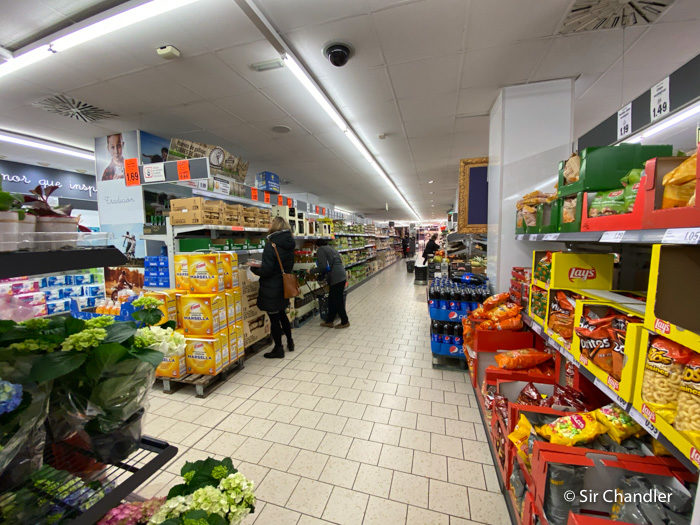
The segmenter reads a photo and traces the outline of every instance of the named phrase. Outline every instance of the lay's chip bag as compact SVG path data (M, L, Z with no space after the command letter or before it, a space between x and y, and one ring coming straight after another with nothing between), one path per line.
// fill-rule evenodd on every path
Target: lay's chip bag
M224 291L224 276L221 261L217 254L208 254L192 253L188 255L188 270L189 286L190 292L197 294L216 293Z

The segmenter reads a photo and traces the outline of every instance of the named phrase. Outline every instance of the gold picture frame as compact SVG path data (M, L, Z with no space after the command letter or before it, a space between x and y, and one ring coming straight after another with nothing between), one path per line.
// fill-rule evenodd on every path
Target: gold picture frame
M460 159L459 184L458 230L459 233L487 233L488 224L468 224L469 189L470 179L470 172L471 168L488 166L488 157L475 157L475 158Z

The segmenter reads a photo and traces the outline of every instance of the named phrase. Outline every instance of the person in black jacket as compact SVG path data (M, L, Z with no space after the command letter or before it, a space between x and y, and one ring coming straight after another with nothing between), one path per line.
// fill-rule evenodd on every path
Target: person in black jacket
M294 345L291 332L291 326L285 311L289 301L284 297L284 288L280 260L285 273L291 273L294 265L294 258L295 242L290 230L289 224L282 217L275 217L271 222L269 232L262 256L262 265L258 267L250 267L251 271L260 277L257 307L268 314L271 324L271 332L274 343L273 351L264 354L264 358L284 358L284 348L282 344L282 333L286 335L288 351L294 351ZM275 251L275 246L279 255L279 262Z
M402 245L403 257L404 259L408 257L409 249L409 236L407 231L404 237L402 237Z
M328 245L327 239L319 239L316 241L317 251L317 257L316 268L311 269L310 273L322 276L326 279L329 285L328 310L327 318L321 322L321 326L331 328L333 327L342 329L350 326L344 303L344 293L347 277L345 269L340 255L335 249ZM340 317L340 324L334 326L334 321L337 315Z
M437 243L437 234L433 234L426 245L422 255L424 260L423 261L423 265L425 265L429 257L433 254L439 249L439 245Z

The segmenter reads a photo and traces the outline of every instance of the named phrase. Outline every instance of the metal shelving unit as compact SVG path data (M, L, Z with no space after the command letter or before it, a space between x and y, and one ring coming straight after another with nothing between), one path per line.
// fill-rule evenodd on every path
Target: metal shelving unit
M81 247L47 251L26 251L0 252L0 279L23 276L93 268L101 268L109 266L118 266L127 263L127 258L120 250L113 246L105 246L101 247Z
M626 244L687 244L691 245L700 244L700 228L674 228L670 229L636 230L623 231L573 232L534 234L516 234L514 239L529 241L576 242Z

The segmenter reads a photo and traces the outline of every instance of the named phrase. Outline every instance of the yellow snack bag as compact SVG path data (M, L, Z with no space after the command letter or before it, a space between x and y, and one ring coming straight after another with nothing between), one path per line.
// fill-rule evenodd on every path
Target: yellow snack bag
M184 290L189 290L189 279L188 256L187 254L175 254L173 257L174 264L175 286L177 289Z
M673 426L687 438L693 445L696 449L700 449L700 354L694 353L684 368L678 401L678 408Z
M537 433L554 444L573 446L579 443L587 443L593 440L599 435L605 433L606 428L598 422L593 412L586 412L582 413L575 413L561 417L550 423L536 428Z
M217 254L188 254L188 263L189 288L192 293L217 293L224 291L224 277L221 262Z
M192 374L215 375L219 373L223 366L221 347L221 338L217 336L208 338L200 337L186 337L186 360L187 372Z
M673 455L656 439L652 439L651 444L651 449L653 454L657 456L669 456Z
M532 430L532 426L527 418L524 414L520 414L519 420L514 429L508 436L509 440L513 443L519 456L529 465L530 463L527 446L528 444L530 434Z
M216 294L190 294L180 298L182 317L182 323L185 334L192 335L211 335L216 333L222 328L220 322L220 310L222 307L222 300L220 296Z
M612 403L594 411L597 419L607 430L608 435L619 444L624 440L638 433L642 430L641 426L634 421L629 414L613 403Z

